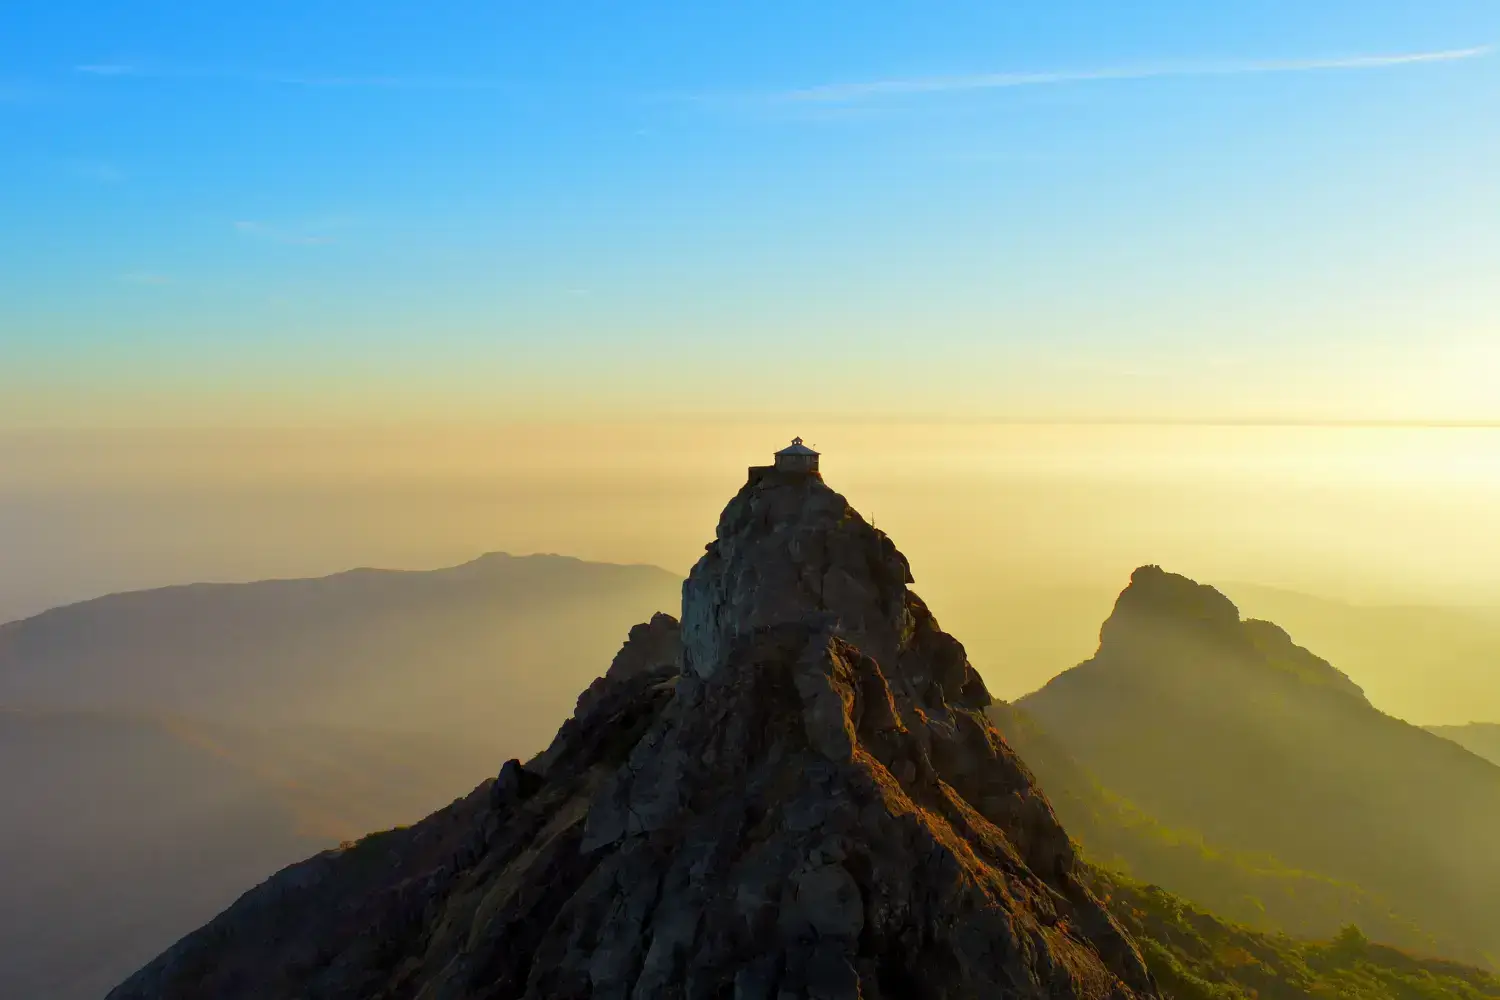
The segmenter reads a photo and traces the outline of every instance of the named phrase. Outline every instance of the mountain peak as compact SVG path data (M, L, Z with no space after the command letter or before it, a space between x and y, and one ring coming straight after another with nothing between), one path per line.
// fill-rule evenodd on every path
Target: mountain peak
M810 467L759 469L723 512L715 538L683 586L682 625L664 614L633 630L607 674L590 687L547 751L525 764L511 760L491 785L424 822L276 877L120 988L114 1000L213 995L224 998L440 995L455 998L691 998L872 1000L917 997L1154 998L1157 990L1139 955L1086 886L1072 845L1027 771L980 710L991 701L957 640L945 633L915 593L906 559Z
M1331 935L1341 914L1413 947L1434 947L1472 961L1493 961L1500 935L1492 916L1500 890L1500 855L1493 829L1500 820L1500 770L1419 728L1380 713L1349 678L1270 622L1240 619L1231 602L1211 588L1153 567L1139 570L1111 613L1096 654L1018 702L1105 787L1168 827L1199 832L1220 858L1267 858L1263 871L1316 878L1323 888L1271 889L1265 913L1288 907L1305 929ZM1229 883L1178 868L1183 890ZM1323 895L1338 886L1357 887L1361 897L1338 899Z
M1273 623L1256 620L1242 620L1237 606L1217 589L1152 565L1138 567L1101 630L1097 662L1182 671L1201 671L1212 665L1245 669L1277 679L1342 693L1364 701L1364 691L1345 674L1292 640L1286 631Z
M1236 605L1212 586L1201 584L1185 576L1167 571L1153 564L1139 567L1132 573L1129 584L1120 594L1110 621L1133 618L1169 618L1179 625L1194 623L1209 631L1231 629L1240 622L1240 614Z
M870 526L843 497L814 475L753 474L751 479L724 509L714 538L684 584L683 613L686 665L694 673L705 677L721 663L727 644L736 636L787 623L817 623L846 637L876 657L889 662L899 646L905 622L907 583L912 581L908 563L886 535Z

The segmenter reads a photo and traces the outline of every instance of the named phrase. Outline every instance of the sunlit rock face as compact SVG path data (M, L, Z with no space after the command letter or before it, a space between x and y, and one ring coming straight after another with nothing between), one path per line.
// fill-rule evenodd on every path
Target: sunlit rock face
M756 630L791 623L827 626L889 663L908 628L906 584L912 581L907 562L885 535L868 526L840 495L815 476L790 474L758 476L729 503L720 518L715 540L693 569L683 587L683 619L686 668L704 678L723 665L733 640Z
M256 997L633 998L830 998L1129 997L1157 995L1135 949L1081 883L1072 846L1027 772L982 714L990 699L957 641L945 633L914 593L906 559L816 475L755 476L724 510L716 538L683 587L682 625L664 614L635 629L609 672L589 689L548 750L525 765L509 761L498 779L413 828L381 834L278 875L118 989L114 998Z

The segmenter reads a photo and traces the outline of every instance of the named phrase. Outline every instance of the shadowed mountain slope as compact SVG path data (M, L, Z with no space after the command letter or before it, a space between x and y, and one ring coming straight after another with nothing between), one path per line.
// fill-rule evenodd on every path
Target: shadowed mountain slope
M1273 857L1284 866L1357 886L1389 903L1402 920L1417 924L1445 953L1471 960L1497 960L1500 951L1500 769L1447 741L1376 711L1349 679L1267 622L1243 621L1234 605L1217 591L1153 567L1138 569L1102 629L1098 654L1018 703L1105 785L1168 827L1195 830L1226 851Z
M676 621L662 615L637 630L544 753L408 830L380 834L281 872L115 990L113 998L427 997L470 998L811 998L1128 997L1158 995L1139 955L1089 890L1071 844L1027 772L982 714L990 699L963 652L911 591L905 558L816 476L760 473L725 508L715 540L684 586L679 652Z

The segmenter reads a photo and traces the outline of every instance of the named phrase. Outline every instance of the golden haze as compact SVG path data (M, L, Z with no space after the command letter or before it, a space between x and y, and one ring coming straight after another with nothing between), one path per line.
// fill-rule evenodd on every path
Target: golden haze
M796 433L823 450L825 478L900 543L912 561L918 587L1002 697L1024 693L1090 652L1097 627L1132 568L1150 561L1235 592L1236 583L1268 585L1356 603L1500 606L1500 534L1491 529L1500 490L1500 428L751 422L673 420L310 430L38 431L0 435L0 527L9 553L0 577L0 619L113 590L184 582L325 574L361 565L424 569L464 561L486 551L555 552L604 561L654 563L683 574L697 557L725 500L743 482L744 470ZM1425 722L1464 721L1462 704L1421 704L1411 679L1360 678L1381 708ZM1500 683L1476 678L1491 694L1500 718Z

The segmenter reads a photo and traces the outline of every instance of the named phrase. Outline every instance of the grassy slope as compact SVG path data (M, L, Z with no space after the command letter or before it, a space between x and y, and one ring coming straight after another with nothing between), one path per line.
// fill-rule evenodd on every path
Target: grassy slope
M1352 884L1293 868L1268 855L1236 852L1210 842L1199 831L1165 825L1134 804L1109 790L1021 708L998 702L989 710L992 720L1033 771L1069 833L1092 862L1136 878L1161 885L1224 917L1260 930L1314 936L1353 922L1379 938L1424 945L1434 943L1413 924L1394 913L1388 902Z
M1421 951L1433 949L1473 963L1496 962L1500 929L1494 903L1500 882L1500 769L1442 739L1376 711L1343 675L1271 626L1241 619L1235 606L1211 589L1152 568L1138 571L1103 630L1100 650L1092 660L1063 674L1019 704L1111 791L1120 794L1170 829L1194 830L1233 856L1275 857L1288 869L1311 873L1382 896L1403 918L1382 925L1363 913L1335 908L1320 914L1318 927L1277 920L1279 928L1322 937L1353 921L1379 939ZM1181 872L1165 876L1137 873L1238 919L1243 913L1184 884ZM1282 909L1295 917L1302 901L1294 896ZM1402 923L1420 926L1421 935L1400 932ZM1048 796L1062 798L1043 774ZM1088 846L1086 830L1074 834Z
M1469 1000L1500 997L1500 977L1452 962L1419 958L1397 949L1371 943L1352 925L1331 940L1311 941L1261 933L1209 916L1158 887L1142 885L1118 875L1096 871L1093 887L1135 941L1166 995L1177 1000L1288 1000L1313 997L1355 1000L1437 1000L1442 997Z

